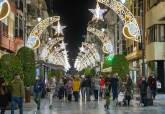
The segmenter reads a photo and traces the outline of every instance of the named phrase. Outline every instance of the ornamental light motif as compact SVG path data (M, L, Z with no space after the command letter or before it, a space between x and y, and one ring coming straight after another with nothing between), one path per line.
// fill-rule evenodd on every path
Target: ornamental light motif
M103 16L103 14L108 10L106 9L101 9L97 1L96 5L96 9L89 9L89 11L93 13L93 18L92 19L93 21L97 21L101 20L104 21Z
M140 30L139 26L136 19L129 9L122 4L122 3L115 0L98 0L99 3L101 3L110 8L115 12L117 13L115 14L119 14L118 15L123 22L124 24L123 30L123 34L125 37L126 38L139 42L140 42L141 37Z
M63 29L67 27L65 26L61 26L60 22L58 20L58 22L57 26L53 26L52 28L55 29L56 33L54 34L59 36L62 35L63 35Z
M109 39L109 35L108 37L104 32L99 30L95 28L89 27L87 27L87 31L92 33L97 36L102 43L103 45L102 49L104 53L112 55L114 54L113 46L110 37Z
M0 20L3 20L4 19L9 15L10 11L11 10L10 5L8 1L9 0L0 0Z
M74 67L79 71L80 71L89 66L94 66L96 62L100 61L100 56L95 46L95 45L87 43L84 43L83 41L82 46L80 49L80 52L79 52L77 57L75 61Z
M42 57L40 58L44 60L47 59L48 55L50 54L52 50L54 50L55 47L53 47L61 42L63 42L64 38L62 37L59 37L55 38L49 41L43 49L42 49L40 57ZM58 49L56 49L58 52L59 47ZM63 48L65 48L64 46Z
M39 22L33 29L30 34L28 38L28 40L26 44L29 48L36 49L40 46L40 37L44 30L49 26L55 22L59 21L60 19L60 17L58 16L52 16L54 17L50 17Z

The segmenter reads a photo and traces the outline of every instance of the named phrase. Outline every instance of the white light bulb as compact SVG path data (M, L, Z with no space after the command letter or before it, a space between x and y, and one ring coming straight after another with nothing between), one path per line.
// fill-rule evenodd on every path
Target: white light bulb
M120 1L124 4L126 1L127 0L122 0Z
M42 18L40 16L39 18L38 16L37 21L40 22Z

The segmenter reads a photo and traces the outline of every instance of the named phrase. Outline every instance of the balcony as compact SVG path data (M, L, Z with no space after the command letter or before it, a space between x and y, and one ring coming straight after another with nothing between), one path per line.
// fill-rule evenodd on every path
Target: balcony
M141 58L142 56L142 51L138 49L134 49L134 51L133 52L128 54L126 57L128 61L129 61Z
M0 47L8 50L8 51L15 52L16 50L16 46L14 40L11 40L14 38L11 38L6 35L1 35L0 42Z
M153 7L147 11L146 14L146 28L148 28L153 25L156 24L160 24L164 22L164 21L161 20L164 19L165 15L165 10L164 12L165 4L165 0L161 1L159 0L159 2L155 2L157 3L153 5L155 6L151 6Z

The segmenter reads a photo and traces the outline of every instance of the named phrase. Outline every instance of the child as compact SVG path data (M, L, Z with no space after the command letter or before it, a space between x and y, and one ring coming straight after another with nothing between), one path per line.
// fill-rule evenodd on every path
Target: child
M105 109L109 109L110 101L110 95L109 84L107 83L105 83L105 99L106 101L104 107Z

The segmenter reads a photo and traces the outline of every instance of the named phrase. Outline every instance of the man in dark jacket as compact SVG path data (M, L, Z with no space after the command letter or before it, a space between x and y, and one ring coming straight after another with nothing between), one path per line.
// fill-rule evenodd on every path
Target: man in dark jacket
M147 90L148 84L144 77L142 78L142 82L140 86L140 89L141 101L144 105L145 106L147 106Z
M119 81L117 77L118 75L116 72L110 80L111 85L112 89L113 100L117 99L118 95L118 83Z
M0 114L5 114L5 112L7 105L8 105L11 98L9 97L11 97L7 88L5 84L4 85L5 82L3 77L0 77L0 110L1 110Z
M84 85L86 95L87 101L90 101L90 96L91 84L91 80L90 76L86 76L85 81L84 79L83 87Z
M35 81L33 90L34 98L35 103L36 101L37 106L37 110L41 109L40 108L40 102L42 94L44 88L44 84L43 80L42 80L38 77L36 77L36 81Z
M151 75L150 77L149 75L148 81L148 85L151 92L152 98L155 99L156 93L156 80L154 76L155 75Z

